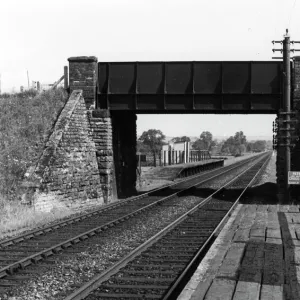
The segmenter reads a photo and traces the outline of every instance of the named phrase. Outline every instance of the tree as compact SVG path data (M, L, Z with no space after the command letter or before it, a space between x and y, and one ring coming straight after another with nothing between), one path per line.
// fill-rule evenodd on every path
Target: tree
M200 140L202 140L205 147L204 151L205 150L210 150L212 142L212 138L213 138L212 134L208 131L203 131L205 132L202 132L200 136Z
M156 155L158 154L162 147L165 136L160 130L152 129L147 130L149 131L144 131L140 137L139 140L140 141L144 144L148 146L149 146L151 153L152 151L154 161L154 165L156 168Z
M261 152L265 151L267 144L265 140L257 140L259 141L255 141L253 144L253 151L256 152Z
M230 154L236 156L240 155L246 151L247 140L245 135L244 135L242 131L238 132L237 131L235 135L228 138L224 143L221 150L224 153Z
M174 137L171 141L176 143L177 142L190 142L190 138L186 136L183 136L179 137Z
M239 131L241 132L236 132L235 136L234 137L234 138L236 145L241 145L241 144L245 145L247 141L246 138L246 137L243 133L243 131Z
M213 137L211 133L208 131L203 131L201 134L199 139L195 141L192 147L193 149L198 150L211 150L211 147L214 146L215 146L215 142L213 141Z
M137 152L139 152L145 154L149 152L150 152L150 147L142 142L143 141L138 140L137 143Z

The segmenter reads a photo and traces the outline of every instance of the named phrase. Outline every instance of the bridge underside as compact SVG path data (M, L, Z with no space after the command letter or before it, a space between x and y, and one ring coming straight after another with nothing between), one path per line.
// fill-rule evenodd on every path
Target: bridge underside
M118 110L133 110L139 113L244 113L250 114L267 113L276 113L282 106L282 62L263 62L164 62L98 63L97 98L97 107L101 109Z

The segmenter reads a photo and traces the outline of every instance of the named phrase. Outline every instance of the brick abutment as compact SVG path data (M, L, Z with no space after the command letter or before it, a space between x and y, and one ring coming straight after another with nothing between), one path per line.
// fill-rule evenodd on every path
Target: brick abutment
M93 139L94 135L91 127L81 90L74 90L60 114L55 124L51 134L46 144L42 154L36 166L32 168L23 184L28 189L22 198L24 203L30 203L40 210L49 211L54 208L67 207L77 208L104 203L107 200L103 191L102 180L97 160L97 150L96 145Z

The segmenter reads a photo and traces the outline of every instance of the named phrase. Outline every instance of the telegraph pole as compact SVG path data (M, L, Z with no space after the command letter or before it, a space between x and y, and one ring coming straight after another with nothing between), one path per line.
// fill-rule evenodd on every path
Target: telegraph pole
M27 69L27 73L28 85L28 90L30 88L29 81L29 74Z
M281 178L283 184L281 188L280 183L279 179L279 197L281 202L290 202L290 185L289 178L291 171L291 147L295 147L293 140L298 137L294 134L290 134L293 132L295 133L295 127L292 125L298 121L294 119L296 112L291 110L291 71L290 52L299 51L295 49L290 49L290 44L299 43L295 41L290 41L290 37L288 33L288 29L286 29L286 33L283 41L273 41L273 46L276 42L282 44L283 49L273 49L273 52L280 51L283 55L283 57L272 57L278 59L283 59L283 109L279 112L275 127L276 128L277 136L276 143L275 147L279 150L277 159L283 159L283 174L284 178ZM278 166L277 168L280 168L280 164ZM281 190L283 186L283 191Z

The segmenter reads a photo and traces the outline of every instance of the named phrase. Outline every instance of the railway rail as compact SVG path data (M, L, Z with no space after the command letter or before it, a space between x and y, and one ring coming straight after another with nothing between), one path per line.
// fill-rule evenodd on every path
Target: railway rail
M8 277L15 275L18 271L34 264L40 265L43 260L48 260L54 255L60 253L65 249L67 249L96 235L115 225L125 221L152 208L161 203L169 200L173 197L196 185L200 185L235 170L240 170L243 166L251 164L260 157L257 156L239 163L201 174L186 180L181 181L172 185L151 191L140 196L113 204L93 212L85 214L79 217L71 218L67 220L48 227L42 228L14 238L8 239L0 243L0 289L8 288L17 284ZM22 280L22 276L13 276L19 280Z
M266 156L215 191L201 202L137 248L105 272L97 276L67 297L64 300L75 300L84 299L88 300L101 299L176 299L184 285L189 279L199 262L216 236L215 235L224 224L245 192L264 169L271 156ZM244 186L230 202L222 200L234 188Z

